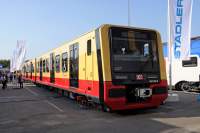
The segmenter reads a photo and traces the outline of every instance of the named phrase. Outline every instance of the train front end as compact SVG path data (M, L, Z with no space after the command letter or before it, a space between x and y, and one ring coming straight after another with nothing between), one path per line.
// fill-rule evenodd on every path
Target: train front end
M133 109L155 107L159 106L167 97L168 93L167 88L166 72L165 68L163 55L162 50L161 39L159 33L153 30L135 28L115 26L109 25L104 25L100 30L99 28L100 33L101 43L101 49L103 81L103 87L101 88L103 92L102 100L105 106L110 109L115 110Z

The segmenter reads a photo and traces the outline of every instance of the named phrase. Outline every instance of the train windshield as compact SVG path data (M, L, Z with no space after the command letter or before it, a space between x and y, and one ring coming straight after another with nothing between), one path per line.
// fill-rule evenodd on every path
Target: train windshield
M130 72L134 73L153 72L159 72L159 66L158 55L157 46L156 33L152 31L142 30L131 29L119 28L114 27L110 29L111 52L111 56L112 66L113 72L125 72L130 73Z

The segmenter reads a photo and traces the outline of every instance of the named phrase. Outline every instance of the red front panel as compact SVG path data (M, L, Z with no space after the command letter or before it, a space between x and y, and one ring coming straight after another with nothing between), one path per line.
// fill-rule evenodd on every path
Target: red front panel
M149 100L144 102L138 103L128 103L126 97L114 98L109 98L109 89L122 89L126 87L124 86L116 86L112 85L112 82L105 82L104 85L104 100L105 104L113 110L117 110L132 109L144 108L153 107L159 106L167 97L168 94L158 94L154 95L154 93ZM150 85L151 90L152 89L156 87L163 87L167 89L167 82L166 80L162 80L159 84L154 84Z

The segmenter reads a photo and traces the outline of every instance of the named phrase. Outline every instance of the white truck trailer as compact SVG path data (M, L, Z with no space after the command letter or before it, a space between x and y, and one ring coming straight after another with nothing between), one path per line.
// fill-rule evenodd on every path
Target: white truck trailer
M199 36L191 39L191 49L190 60L172 59L171 68L171 82L174 89L179 90L196 91L200 91L200 36ZM166 65L167 76L168 80L168 85L169 83L169 67L168 52L168 48L167 43L163 43L163 48Z

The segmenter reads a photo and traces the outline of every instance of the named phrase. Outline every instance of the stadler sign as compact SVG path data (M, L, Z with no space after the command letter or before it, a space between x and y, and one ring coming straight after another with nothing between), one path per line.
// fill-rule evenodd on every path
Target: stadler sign
M172 50L172 58L179 59L187 59L190 54L190 44L191 22L191 18L192 6L193 0L168 0L169 7L168 12L169 10L169 17L168 15L169 21L169 39L168 41Z
M180 50L181 44L182 31L183 21L183 11L184 13L183 4L183 0L177 0L176 15L175 31L175 34L174 43L175 41L174 46L174 54L175 58L180 58L181 52L181 48Z

